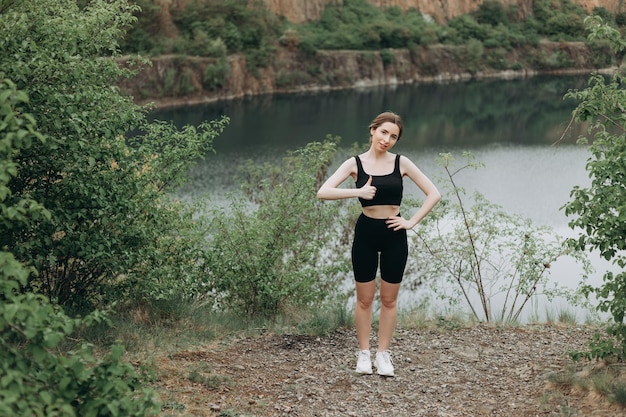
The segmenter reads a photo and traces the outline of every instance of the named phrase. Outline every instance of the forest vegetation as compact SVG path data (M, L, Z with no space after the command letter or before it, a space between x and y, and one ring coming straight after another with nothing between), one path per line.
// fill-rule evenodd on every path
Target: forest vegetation
M323 86L351 88L356 80L348 78L325 61L324 56L354 51L359 67L383 67L405 82L448 72L474 74L481 72L523 71L538 72L612 67L621 61L603 40L590 40L583 21L589 14L583 7L568 0L533 0L531 15L523 16L515 5L507 7L495 0L486 0L472 13L457 16L441 24L413 9L402 11L398 7L377 8L365 0L345 0L339 5L332 3L326 6L319 19L296 24L274 14L260 1L236 0L223 1L195 0L184 2L163 2L151 0L136 0L141 9L120 46L122 53L143 55L159 61L159 72L145 72L134 85L125 84L136 98L143 101L168 97L202 95L209 97L226 97L233 84L244 83L240 78L257 78L261 84L272 86L260 92L286 91ZM603 7L595 7L591 13L621 31L626 23L626 13L612 13ZM246 71L242 75L233 57L244 57ZM580 45L577 50L568 50L572 45ZM409 58L402 58L403 51L407 51Z

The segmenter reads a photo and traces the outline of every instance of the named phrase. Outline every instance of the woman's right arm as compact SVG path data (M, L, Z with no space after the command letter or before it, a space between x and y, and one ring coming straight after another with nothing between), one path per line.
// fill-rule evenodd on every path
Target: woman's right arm
M349 177L356 174L356 162L354 158L350 158L343 163L326 181L317 192L317 198L325 200L334 200L358 197L366 199L372 199L376 191L375 187L371 186L371 178L362 188L340 188L339 186Z

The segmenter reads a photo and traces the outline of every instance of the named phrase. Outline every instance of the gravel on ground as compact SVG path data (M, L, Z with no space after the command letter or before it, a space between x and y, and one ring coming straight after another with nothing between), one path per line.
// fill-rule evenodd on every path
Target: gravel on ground
M396 376L392 378L375 375L359 375L354 370L356 363L356 337L353 329L340 329L328 336L310 336L264 333L180 351L159 359L157 389L171 394L169 406L164 404L163 415L191 416L250 417L272 416L329 417L344 416L453 417L501 416L512 417L551 416L626 416L626 412L596 393L568 386L557 386L547 378L549 374L570 369L594 366L594 363L573 362L567 352L585 349L595 329L580 325L554 325L497 326L479 324L466 327L451 328L397 329L391 351ZM377 346L373 335L372 346Z

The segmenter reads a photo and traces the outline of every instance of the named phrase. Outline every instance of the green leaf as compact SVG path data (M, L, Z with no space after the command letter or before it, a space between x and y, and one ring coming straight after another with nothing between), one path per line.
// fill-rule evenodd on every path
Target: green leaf
M64 335L58 332L50 331L49 331L44 334L44 345L48 348L53 348L57 347L59 343L63 340L64 336Z

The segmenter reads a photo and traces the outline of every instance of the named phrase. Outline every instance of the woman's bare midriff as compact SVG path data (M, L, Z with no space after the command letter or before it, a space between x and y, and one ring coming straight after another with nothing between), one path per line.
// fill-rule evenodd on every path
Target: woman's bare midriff
M365 216L376 219L386 219L392 216L398 215L400 211L400 206L390 205L377 205L375 206L363 207L362 211Z

